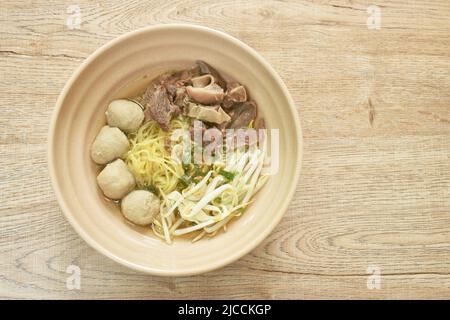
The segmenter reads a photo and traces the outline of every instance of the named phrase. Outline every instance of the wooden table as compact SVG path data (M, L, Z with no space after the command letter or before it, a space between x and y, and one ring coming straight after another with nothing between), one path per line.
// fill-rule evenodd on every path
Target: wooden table
M0 292L1 298L163 298L262 298L267 299L292 298L450 298L450 2L446 0L420 1L355 0L215 1L117 1L93 3L86 0L57 1L53 0L21 1L2 0L0 4ZM305 143L301 180L290 208L274 232L255 250L235 263L217 271L193 277L163 278L141 274L121 266L96 252L77 235L61 213L49 181L46 157L48 124L58 94L75 68L99 46L119 35L144 26L174 22L197 23L227 32L255 48L274 66L286 83L295 101L301 118ZM81 290L67 290L66 283L69 265L79 266L81 271ZM77 9L80 13L80 25L77 29Z

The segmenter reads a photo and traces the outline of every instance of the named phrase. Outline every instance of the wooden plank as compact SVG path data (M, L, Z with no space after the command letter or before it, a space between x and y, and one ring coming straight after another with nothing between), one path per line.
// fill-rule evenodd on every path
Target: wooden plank
M375 298L450 298L450 120L450 3L444 0L424 1L377 1L382 17L381 30L369 30L366 25L368 1L159 1L101 2L97 5L85 0L77 1L82 13L81 30L68 30L66 25L68 1L34 1L32 5L8 0L0 3L0 163L0 298L269 298ZM122 267L91 249L73 230L62 215L49 183L46 159L46 146L49 121L57 96L74 69L96 48L118 35L151 24L170 22L198 23L228 32L254 47L273 65L285 81L298 107L305 137L303 170L295 197L286 215L271 235L255 250L230 266L204 275L178 278L162 278L144 275ZM82 273L81 290L66 290L67 266L71 264L79 265ZM367 286L369 266L380 268L382 289L370 290Z

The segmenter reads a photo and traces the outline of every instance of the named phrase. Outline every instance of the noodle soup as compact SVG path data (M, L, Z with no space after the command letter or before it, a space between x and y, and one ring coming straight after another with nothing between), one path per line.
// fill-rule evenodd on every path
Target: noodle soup
M170 244L176 237L189 237L194 242L206 237L215 236L233 220L244 214L256 194L270 177L264 172L268 164L267 143L264 121L257 113L257 105L242 84L225 78L205 61L198 61L190 67L141 78L121 90L109 105L105 115L107 124L102 128L91 147L91 159L102 167L97 179L98 185L106 197L116 202L125 218L140 230L150 231L158 237Z

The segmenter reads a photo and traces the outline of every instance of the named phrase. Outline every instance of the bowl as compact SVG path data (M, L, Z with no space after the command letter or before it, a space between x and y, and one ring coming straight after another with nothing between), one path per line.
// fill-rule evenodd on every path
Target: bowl
M55 193L63 212L72 226L87 243L106 256L130 268L152 274L166 276L194 275L222 267L238 259L253 249L267 237L281 219L294 193L299 176L302 151L302 137L299 118L292 99L284 83L271 66L253 49L230 35L203 26L174 24L147 27L126 34L115 39L98 49L81 64L64 87L57 101L49 133L48 159L50 176ZM104 113L109 102L125 93L136 90L136 79L144 79L177 66L192 65L197 58L203 60L246 86L251 96L258 103L258 110L265 119L268 129L278 129L279 169L257 195L255 200L242 216L231 224L226 232L193 243L189 240L177 239L170 245L153 236L149 228L139 228L126 223L117 205L104 198L96 183L96 176L99 169L89 157L90 145L105 121Z

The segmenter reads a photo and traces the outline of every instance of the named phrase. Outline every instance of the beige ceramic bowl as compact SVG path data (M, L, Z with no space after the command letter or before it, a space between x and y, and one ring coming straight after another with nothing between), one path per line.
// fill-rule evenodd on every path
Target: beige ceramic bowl
M128 267L148 273L171 276L196 274L212 270L233 262L253 249L270 233L280 220L294 193L300 170L302 143L301 129L293 101L281 79L267 62L251 48L229 35L204 27L189 25L162 25L142 29L129 33L110 42L93 53L76 71L65 86L57 102L49 134L49 168L52 184L62 210L76 231L93 247L105 255ZM207 238L193 244L188 240L178 239L170 246L152 235L149 229L138 228L126 223L117 206L105 200L97 187L96 178L98 167L90 160L89 151L91 143L105 121L104 113L109 101L122 95L131 94L136 85L130 85L135 79L148 80L151 76L171 68L191 64L198 59L205 60L220 71L246 85L251 95L256 101L268 127L279 129L280 168L256 197L256 201L250 206L242 217L230 224L228 230L212 238Z

